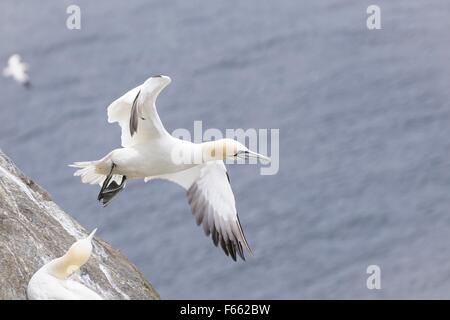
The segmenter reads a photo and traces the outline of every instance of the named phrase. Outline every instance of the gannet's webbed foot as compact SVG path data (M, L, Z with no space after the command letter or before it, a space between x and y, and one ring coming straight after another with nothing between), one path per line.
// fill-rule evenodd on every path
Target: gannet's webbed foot
M122 176L122 179L120 185L115 181L112 181L104 190L100 192L98 199L98 200L102 202L103 206L106 206L119 192L123 190L124 186L125 186L126 176Z
M102 202L103 206L105 206L124 188L126 179L126 176L122 176L122 179L120 184L113 180L111 183L112 175L112 173L115 166L115 164L113 164L109 174L105 180L103 184L97 199Z

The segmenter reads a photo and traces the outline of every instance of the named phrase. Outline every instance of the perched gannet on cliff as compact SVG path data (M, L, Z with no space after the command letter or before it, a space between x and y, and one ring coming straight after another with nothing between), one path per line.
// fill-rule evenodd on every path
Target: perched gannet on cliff
M87 238L76 241L62 257L54 259L39 269L32 277L28 284L27 291L27 295L29 300L102 300L102 298L96 293L82 284L67 278L74 272L86 263L90 257L92 250L92 239L97 229L95 229Z
M186 190L189 203L198 225L202 224L205 234L211 236L215 245L220 244L225 254L236 260L236 253L245 261L244 250L252 252L246 240L237 214L234 196L230 186L228 174L223 161L228 158L240 158L247 159L252 157L270 161L267 157L251 151L240 143L231 139L224 139L197 144L175 138L166 131L157 113L155 103L159 94L172 81L168 76L152 76L141 85L131 90L113 102L108 108L108 122L118 122L122 130L121 139L123 148L115 149L100 160L85 162L75 162L72 166L80 169L73 174L80 177L83 183L98 184L102 185L98 198L105 206L124 188L126 179L143 179L147 181L154 179L166 179L180 185Z
M11 77L16 81L26 87L30 87L30 82L28 74L26 72L28 71L29 67L26 63L22 62L20 55L16 54L14 54L8 59L8 63L7 67L3 69L3 75L6 77Z

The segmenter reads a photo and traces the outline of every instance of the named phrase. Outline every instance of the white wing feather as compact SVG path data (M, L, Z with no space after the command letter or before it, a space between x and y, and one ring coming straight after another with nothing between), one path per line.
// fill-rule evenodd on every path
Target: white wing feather
M45 272L45 270L41 269L35 274L34 274L29 283L27 289L27 295L29 300L102 300L102 298L95 292L82 284L70 279L58 279Z
M152 139L168 134L163 125L156 110L155 102L159 94L170 82L170 78L165 76L159 77L150 78L143 84L129 91L109 105L108 110L108 123L118 122L122 130L121 138L123 147L126 147L147 142ZM130 121L132 106L138 94L140 95L137 101L138 105L139 120L137 132L132 137L130 131Z
M245 238L238 216L235 204L235 199L228 178L227 172L223 161L215 161L200 165L177 173L153 177L145 178L146 181L153 179L165 179L177 183L187 190L188 200L197 223L197 226L201 224L207 237L210 233L216 247L220 244L226 255L230 255L236 261L236 252L245 261L244 252L244 248L251 253L251 250Z

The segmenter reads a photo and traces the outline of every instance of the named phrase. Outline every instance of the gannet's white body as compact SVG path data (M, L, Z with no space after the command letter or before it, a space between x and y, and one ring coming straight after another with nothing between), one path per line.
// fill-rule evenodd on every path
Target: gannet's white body
M155 76L148 79L141 85L131 90L115 101L108 108L108 122L118 122L122 129L121 139L123 148L114 150L100 160L85 162L76 162L72 166L80 169L73 175L80 176L83 183L98 184L103 185L98 198L105 206L124 187L126 179L143 179L147 181L158 178L169 180L178 184L187 190L187 196L198 225L202 224L206 235L211 234L215 245L220 244L225 253L236 260L236 252L244 260L244 248L251 252L244 235L237 215L234 196L230 186L227 172L223 161L228 158L240 158L247 159L253 156L270 162L269 158L251 151L239 142L229 139L225 139L197 144L175 138L166 131L157 113L155 103L159 94L172 80L166 76Z
M33 300L102 300L102 298L95 292L82 284L67 278L74 272L87 262L92 252L92 239L96 231L95 229L87 238L78 241L73 244L64 256L53 260L41 267L32 277L28 284L27 291L28 299Z
M6 77L11 77L16 81L21 84L25 86L29 86L30 83L29 78L27 72L29 68L27 64L21 61L21 59L20 55L16 54L14 54L8 59L8 63L7 67L3 69L3 75Z

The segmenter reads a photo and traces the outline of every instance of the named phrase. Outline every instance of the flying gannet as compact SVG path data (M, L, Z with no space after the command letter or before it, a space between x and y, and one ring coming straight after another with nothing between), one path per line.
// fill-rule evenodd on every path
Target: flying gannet
M20 55L16 54L14 54L8 59L8 63L7 67L3 69L3 75L6 77L11 77L16 81L26 87L30 87L30 82L29 77L27 73L29 67L26 63L22 62Z
M175 138L166 131L158 115L155 104L158 95L172 80L167 76L160 75L151 77L141 85L129 91L108 106L108 123L118 122L122 130L121 136L122 148L113 150L100 160L84 162L76 162L70 166L80 169L73 174L81 177L82 183L101 184L101 189L97 199L105 206L124 188L126 179L143 179L147 181L155 179L164 179L177 183L187 191L187 197L197 224L202 225L206 235L211 237L216 246L220 244L224 252L236 261L236 253L245 261L244 249L252 253L243 232L236 209L235 202L224 160L237 158L248 159L252 157L269 162L270 158L251 151L242 144L232 139L224 139L196 144L191 142ZM180 162L179 154L183 160Z
M28 300L103 300L98 294L80 283L67 278L87 262L92 252L92 239L96 231L96 228L87 238L76 241L62 257L54 259L39 269L32 277L28 284L27 291Z

